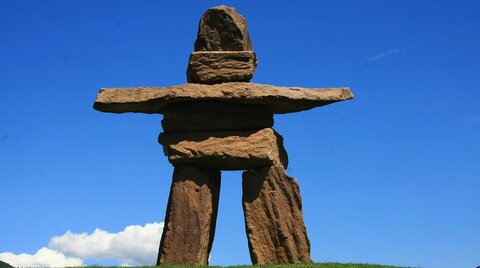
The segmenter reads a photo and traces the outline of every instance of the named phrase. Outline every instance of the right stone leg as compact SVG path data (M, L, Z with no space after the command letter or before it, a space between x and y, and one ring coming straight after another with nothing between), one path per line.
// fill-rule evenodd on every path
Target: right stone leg
M215 230L218 206L220 186L220 171L186 165L175 166L166 215L163 232L160 244L157 265L168 264L208 265L209 254L211 249Z
M312 263L310 253L310 243L307 236L302 213L302 206L298 183L295 179L286 175L283 166L272 166L250 171L243 172L243 204L247 236L251 259L253 264Z

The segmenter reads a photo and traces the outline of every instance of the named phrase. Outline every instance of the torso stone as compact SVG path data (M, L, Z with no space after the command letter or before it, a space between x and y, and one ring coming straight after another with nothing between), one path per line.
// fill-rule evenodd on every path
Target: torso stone
M165 132L169 133L176 132L218 131L247 130L251 130L269 128L273 126L273 112L268 107L263 105L230 103L217 101L203 101L201 102L190 102L169 104L165 112L162 122L162 126Z

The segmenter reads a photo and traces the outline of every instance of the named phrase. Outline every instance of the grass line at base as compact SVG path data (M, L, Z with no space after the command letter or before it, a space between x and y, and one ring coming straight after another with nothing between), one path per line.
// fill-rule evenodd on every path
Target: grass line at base
M248 267L255 268L414 268L412 267L405 267L384 265L374 264L350 263L316 263L312 264L290 264L268 265L257 265L253 266L249 265L244 265L222 266L199 266L177 265L148 266L130 267L128 268L152 268L156 267L167 268L193 268L191 267L200 268L204 267L207 268L250 268ZM121 268L121 266L85 266L88 268Z

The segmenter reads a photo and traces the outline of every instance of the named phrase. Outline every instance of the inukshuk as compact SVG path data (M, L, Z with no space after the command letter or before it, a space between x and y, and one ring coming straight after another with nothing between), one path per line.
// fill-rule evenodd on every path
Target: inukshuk
M311 263L310 246L303 220L301 198L297 181L285 173L288 162L282 138L273 128L273 115L300 111L354 98L348 88L309 89L294 87L282 87L251 83L257 62L248 33L245 19L231 7L219 6L207 10L200 22L194 51L190 56L187 73L188 84L166 87L116 88L101 89L93 107L99 111L116 113L135 112L164 115L162 125L164 132L159 135L159 143L163 145L165 155L174 167L174 171L157 264L190 264L207 265L215 230L220 187L220 170L246 170L243 174L243 205L246 230L251 259L254 264L293 263Z

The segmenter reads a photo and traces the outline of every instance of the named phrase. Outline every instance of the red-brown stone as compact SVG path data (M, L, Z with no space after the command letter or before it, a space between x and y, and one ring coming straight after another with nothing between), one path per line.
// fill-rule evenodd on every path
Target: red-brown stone
M173 179L168 202L164 228L160 244L160 248L156 265L167 264L208 265L208 260L214 236L217 214L220 186L220 172L216 170L198 168L193 166L178 165L174 170Z
M306 233L302 212L302 205L298 182L294 179L286 174L283 166L272 166L250 171L243 172L243 204L246 229L251 259L253 264L312 263L310 253L310 243Z
M248 32L245 18L236 12L235 8L224 6L216 6L208 9L202 17L199 24L198 34L195 43L195 51L252 51L252 44Z

